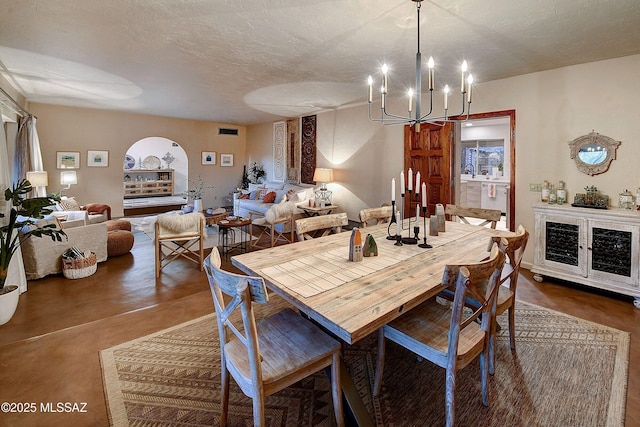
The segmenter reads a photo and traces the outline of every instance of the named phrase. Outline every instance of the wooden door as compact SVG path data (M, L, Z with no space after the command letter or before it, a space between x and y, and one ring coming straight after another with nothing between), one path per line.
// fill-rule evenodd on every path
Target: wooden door
M420 125L420 132L415 132L413 127L405 126L404 133L404 168L406 172L411 167L414 176L419 171L421 175L421 181L426 183L427 191L427 204L429 213L433 214L437 203L447 204L453 203L451 183L453 129L450 122L442 126L424 124ZM415 212L416 203L421 203L421 196L416 198L414 189L413 197L411 201L405 196L405 218Z

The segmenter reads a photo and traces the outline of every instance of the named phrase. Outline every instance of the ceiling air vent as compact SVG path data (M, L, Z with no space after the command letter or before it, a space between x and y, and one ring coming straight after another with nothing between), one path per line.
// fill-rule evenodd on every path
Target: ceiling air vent
M237 136L238 134L238 129L226 128L219 128L219 135L233 135Z

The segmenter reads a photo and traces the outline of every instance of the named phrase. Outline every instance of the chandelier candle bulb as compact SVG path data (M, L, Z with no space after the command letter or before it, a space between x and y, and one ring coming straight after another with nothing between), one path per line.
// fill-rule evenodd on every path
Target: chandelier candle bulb
M369 91L368 102L371 103L372 103L373 97L373 80L372 76L369 76L368 79Z
M429 75L429 90L433 90L434 86L434 62L433 57L430 56L428 61Z
M461 66L461 93L463 94L466 92L465 87L465 76L467 69L467 62L468 61L464 60Z
M422 205L425 209L427 207L426 196L426 184L424 181L422 184Z
M388 90L388 68L387 64L382 65L383 80L382 93L386 94Z
M469 73L468 80L468 85L467 98L467 102L470 103L472 102L472 90L473 76L470 74Z
M420 174L419 170L416 174L416 187L415 193L416 191L416 197L420 192Z
M444 92L444 104L445 116L446 114L446 110L448 110L448 95L450 90L448 85L445 85Z
M400 187L401 195L404 195L405 193L405 187L404 174L404 170L402 170L400 174Z
M409 104L408 108L408 112L411 113L412 111L413 92L413 91L414 90L410 89L408 91L408 99L409 97L408 104Z

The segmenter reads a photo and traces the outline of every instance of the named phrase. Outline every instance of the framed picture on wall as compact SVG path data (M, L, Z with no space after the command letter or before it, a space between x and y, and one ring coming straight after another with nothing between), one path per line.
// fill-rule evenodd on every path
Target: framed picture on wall
M216 163L216 152L204 151L202 151L201 161L202 165L215 165Z
M56 154L56 159L57 169L80 169L80 152L62 152L58 151Z
M87 150L87 166L92 167L108 167L109 161L109 151L103 150Z
M233 154L221 154L220 157L220 166L227 167L233 166Z

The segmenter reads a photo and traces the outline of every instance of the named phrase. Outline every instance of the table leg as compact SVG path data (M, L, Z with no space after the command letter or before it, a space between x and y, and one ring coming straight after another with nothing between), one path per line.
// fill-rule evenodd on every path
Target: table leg
M345 418L355 423L356 426L364 427L365 426L374 426L373 422L351 377L344 362L340 364L341 369L340 376L345 404L344 408L345 412Z
M358 391L342 358L340 366L340 380L343 393L343 408L345 423L348 426L369 427L373 427L374 424ZM302 316L318 326L325 332L336 339L340 339L309 317L305 313L301 312ZM324 369L330 379L331 373L331 369Z

